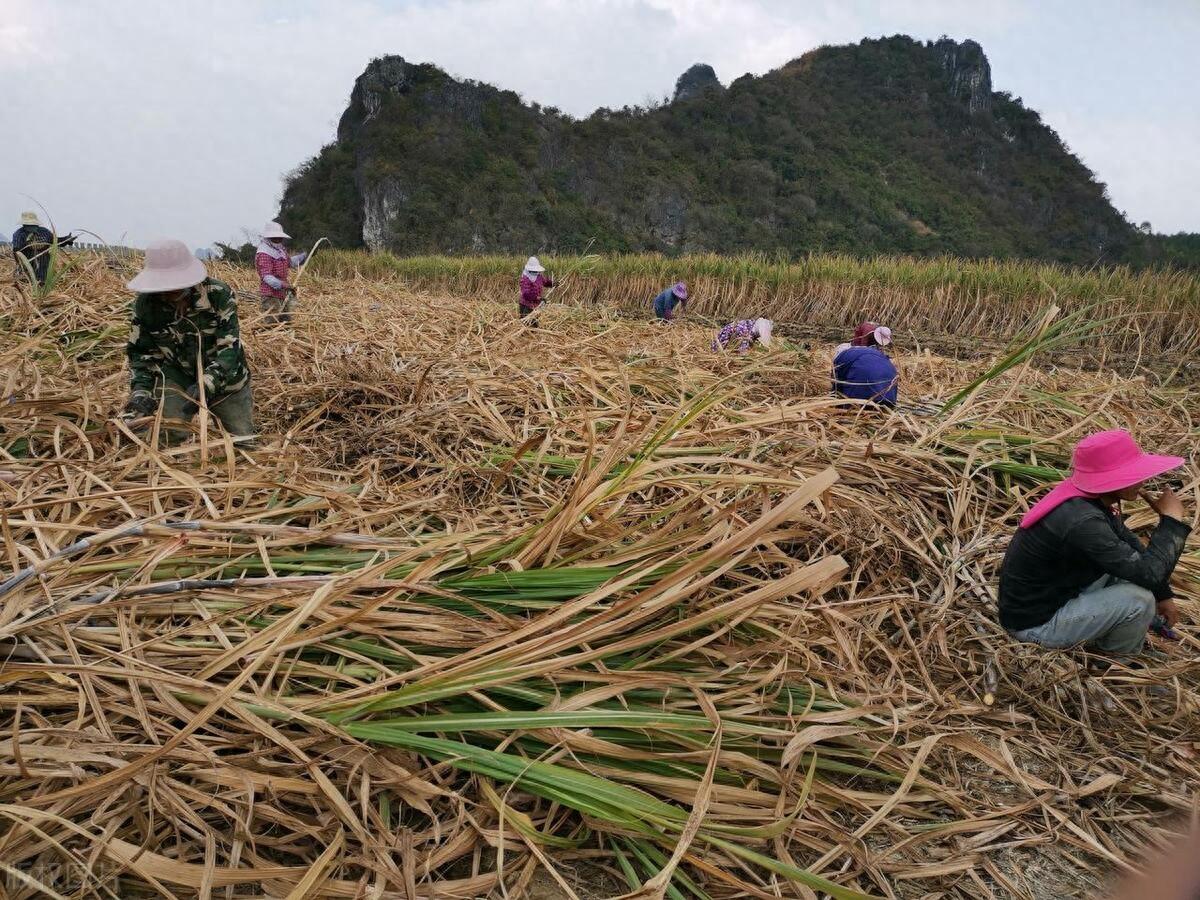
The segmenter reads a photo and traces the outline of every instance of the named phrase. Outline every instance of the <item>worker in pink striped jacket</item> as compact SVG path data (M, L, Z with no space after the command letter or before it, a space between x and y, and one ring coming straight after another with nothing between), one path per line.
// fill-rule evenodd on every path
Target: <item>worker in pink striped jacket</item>
M289 323L295 304L295 289L288 280L289 270L303 264L307 254L301 253L289 256L286 243L290 238L277 221L270 221L265 227L255 255L255 265L260 278L260 300L268 323Z

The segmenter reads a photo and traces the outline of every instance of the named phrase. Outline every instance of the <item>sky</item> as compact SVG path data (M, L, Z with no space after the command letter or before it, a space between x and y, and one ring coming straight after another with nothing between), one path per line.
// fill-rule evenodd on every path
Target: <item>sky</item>
M506 0L206 0L0 0L0 231L15 227L21 211L41 205L61 232L84 228L112 243L139 246L158 237L178 237L194 247L252 237L277 212L283 176L331 141L355 79L372 57L391 53L515 91L525 98L582 117L602 106L619 107L669 95L679 74L695 62L709 62L725 84L746 73L762 74L816 47L900 33L924 40L946 36L979 41L991 62L994 88L1022 97L1108 185L1114 204L1136 224L1147 220L1159 232L1200 231L1200 0L991 0L985 3L960 0Z

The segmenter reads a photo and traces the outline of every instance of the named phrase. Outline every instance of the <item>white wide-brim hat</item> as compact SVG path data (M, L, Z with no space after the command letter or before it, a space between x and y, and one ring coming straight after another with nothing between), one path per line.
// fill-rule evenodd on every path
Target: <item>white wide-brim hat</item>
M36 226L40 225L40 221L36 213L32 211L26 211L21 213L20 218L20 225L27 225Z
M285 232L279 222L275 221L271 221L267 223L262 232L263 239L289 239L290 241L291 236Z
M536 256L531 256L528 260L525 267L526 271L535 272L542 272L546 271Z
M765 348L769 348L772 340L773 330L773 321L766 318L759 318L755 320L753 328L754 332L758 337L760 342Z
M130 290L140 293L156 293L180 290L196 286L207 278L206 268L200 260L194 257L183 242L169 239L155 241L148 244L145 253L144 268L126 285Z

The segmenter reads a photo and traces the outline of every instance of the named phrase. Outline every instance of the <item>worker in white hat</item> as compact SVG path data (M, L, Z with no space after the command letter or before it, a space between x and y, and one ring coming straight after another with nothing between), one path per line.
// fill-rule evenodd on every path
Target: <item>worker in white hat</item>
M161 405L164 419L191 421L202 401L234 438L251 439L254 433L250 375L243 350L234 292L227 283L208 276L204 265L178 240L159 240L147 245L143 270L126 285L136 293L127 350L131 377L131 394L123 413L129 418L154 415ZM169 443L182 439L187 433L177 429L166 430Z
M38 286L44 286L48 276L54 242L54 234L42 225L36 213L31 210L21 213L19 226L12 236L12 248L17 267L18 280L32 276Z
M256 250L255 265L260 277L260 298L268 322L289 322L295 305L295 289L288 279L289 270L301 266L307 257L307 253L288 255L287 242L291 238L277 221L269 221L264 228L261 240Z
M519 314L522 319L534 313L543 304L543 293L556 285L536 256L530 256L519 279L520 296L519 301ZM537 327L536 315L531 321L533 327Z

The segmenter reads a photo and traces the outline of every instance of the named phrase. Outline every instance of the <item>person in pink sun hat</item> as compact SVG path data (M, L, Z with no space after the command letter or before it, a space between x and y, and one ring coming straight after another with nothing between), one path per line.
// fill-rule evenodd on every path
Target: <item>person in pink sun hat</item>
M1191 528L1185 523L1182 503L1169 487L1153 499L1143 492L1147 481L1184 464L1184 458L1144 453L1127 431L1113 430L1087 436L1074 449L1072 474L1026 513L1006 553L1000 573L999 622L1016 639L1058 649L1079 645L1122 656L1141 652L1148 629L1157 612L1171 627L1179 620L1169 582ZM1143 495L1161 518L1147 545L1123 524L1120 502L1134 500Z

